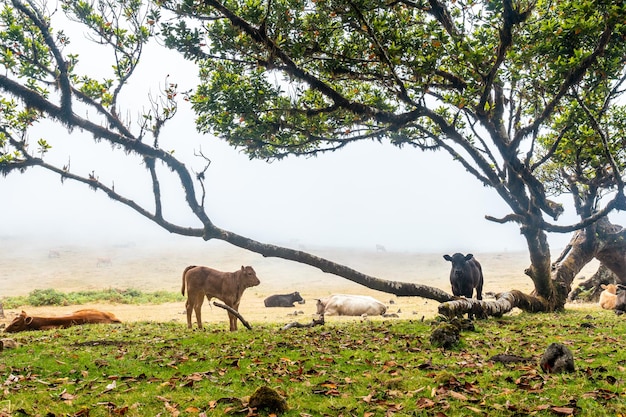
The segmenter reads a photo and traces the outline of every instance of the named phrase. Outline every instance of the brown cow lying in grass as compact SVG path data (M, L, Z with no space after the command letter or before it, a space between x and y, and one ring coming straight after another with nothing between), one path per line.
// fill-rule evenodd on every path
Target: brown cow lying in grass
M192 311L195 311L198 327L202 329L201 310L205 295L209 301L213 298L217 298L233 309L238 312L238 309L241 299L243 293L246 288L255 286L260 284L260 280L257 277L253 268L249 266L242 266L240 270L233 272L223 272L208 267L198 266L189 266L183 271L182 282L182 293L184 296L186 287L188 297L186 303L186 308L188 328L192 328ZM237 330L237 317L228 311L231 332Z
M80 325L92 323L122 323L112 313L89 309L79 310L69 314L61 316L46 317L30 316L24 311L18 316L6 327L5 332L18 332L28 330L45 330L57 328L65 328L76 325Z

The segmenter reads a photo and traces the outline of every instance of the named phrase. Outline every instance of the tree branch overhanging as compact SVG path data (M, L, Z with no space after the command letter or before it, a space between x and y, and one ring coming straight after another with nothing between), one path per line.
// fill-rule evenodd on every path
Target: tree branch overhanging
M36 25L53 55L56 62L58 70L57 85L61 92L61 106L60 110L65 114L69 115L72 111L71 92L71 84L69 78L68 66L56 45L50 33L48 25L43 17L38 13L36 9L27 6L19 0L12 0L12 4L29 18L31 22Z

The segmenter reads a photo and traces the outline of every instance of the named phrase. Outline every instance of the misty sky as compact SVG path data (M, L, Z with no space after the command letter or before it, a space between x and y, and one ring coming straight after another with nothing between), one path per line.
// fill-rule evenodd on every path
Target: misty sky
M210 218L217 226L263 242L288 245L374 248L377 243L383 245L390 251L465 252L525 250L526 245L515 224L500 225L484 220L485 215L501 217L510 212L493 190L485 188L445 153L422 152L411 148L400 149L373 142L352 145L340 151L311 158L290 158L269 164L263 161L252 161L223 141L196 133L189 104L181 100L181 106L174 122L166 126L160 141L162 149L175 149L175 155L196 171L203 169L203 161L192 154L199 150L212 160L206 175L207 196L205 205ZM177 239L128 208L112 201L104 194L70 182L62 184L59 178L40 169L30 169L24 174L14 173L0 180L0 214L2 221L0 236L21 236L36 240L53 239L67 243L88 241L114 243L147 240L166 243ZM140 160L112 150L107 143L94 144L89 136L76 130L70 133L58 126L44 122L29 135L33 147L39 137L46 137L54 147L48 156L63 164L71 160L71 169L82 176L94 170L105 184L114 183L117 191L130 193L126 197L150 203L150 181ZM129 85L131 89L119 102L135 118L139 109L148 107L147 96L156 92L169 74L169 81L178 83L180 92L194 87L195 69L172 52L147 48L147 59ZM166 197L164 212L168 220L190 226L201 227L186 210L176 179L162 183ZM110 77L110 67L99 62L96 67L90 64L102 58L101 52L91 47L92 60L84 57L80 69ZM555 251L567 243L569 236L550 235L550 242ZM561 225L573 219L573 208L568 205ZM624 213L611 217L617 224L626 224Z
M207 173L207 210L213 222L219 226L261 241L283 244L372 247L379 243L391 250L439 251L444 250L507 250L525 247L515 227L491 224L483 219L484 214L501 215L505 213L501 203L488 189L478 186L443 154L424 154L412 149L399 149L374 143L365 143L315 158L291 158L269 164L263 161L251 161L244 155L213 138L198 136L191 127L189 134L202 141L202 152L212 160ZM167 240L172 236L129 209L112 201L102 193L89 190L84 185L64 182L40 169L32 169L21 175L14 173L0 181L0 193L8 197L0 207L4 225L1 234L58 237L65 241L93 238L110 242L142 240L146 237ZM139 182L131 198L146 202L150 185L141 164L128 157L130 167L120 167L124 160L122 155L111 170L110 178L119 192L129 183ZM182 197L176 193L176 180L167 188L173 196L165 202L175 207L164 211L185 225L199 226L180 203ZM70 164L80 173L91 172L92 166L103 181L106 170L94 161L78 168L79 161L73 156ZM201 161L196 161L197 170L202 167ZM101 144L102 150L108 152L107 145ZM87 136L79 141L92 141Z
M515 225L501 225L486 221L484 215L503 216L509 212L493 190L484 188L444 153L425 153L409 148L401 149L370 142L351 146L341 151L312 158L291 158L269 164L263 161L252 161L220 140L196 134L190 121L185 133L175 140L195 139L212 162L206 173L206 208L213 222L218 226L263 242L289 245L373 248L379 243L394 251L451 252L507 251L525 249L525 243ZM65 242L99 241L105 243L151 240L166 243L173 240L172 236L128 208L112 201L102 193L89 190L84 185L67 182L62 184L58 178L39 169L32 169L21 175L14 173L0 180L0 192L4 197L0 209L3 225L0 235L25 235L34 239L53 238ZM102 158L91 150L83 167L79 168L79 160L72 158L72 168L83 174L95 169L101 180L109 177L119 192L127 188L135 200L149 202L149 183L146 171L137 160L121 155L101 167L93 160ZM171 220L191 226L199 226L186 210L175 179L162 184L167 195L165 213ZM551 244L556 249L567 244L568 236L551 235ZM76 146L81 141L90 143L91 139L75 133L65 138ZM189 150L189 166L201 169L203 163L192 157ZM98 149L109 154L109 146L101 142Z

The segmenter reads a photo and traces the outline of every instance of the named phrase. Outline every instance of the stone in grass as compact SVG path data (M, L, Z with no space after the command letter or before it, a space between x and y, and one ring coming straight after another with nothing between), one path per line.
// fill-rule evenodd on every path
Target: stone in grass
M550 373L575 372L575 368L573 355L567 347L558 343L550 344L540 360L540 366L545 372Z
M431 344L437 347L441 347L447 349L452 347L459 343L460 337L460 331L458 327L452 324L448 323L441 323L437 328L433 330L430 339Z
M264 410L275 413L280 414L288 410L287 404L284 398L273 389L267 386L263 386L258 388L250 398L248 406L257 410Z
M19 345L14 339L4 338L0 340L0 351L1 351L5 349L14 349L18 347Z
M460 330L458 331L475 331L475 327L473 321L469 319L465 318L457 317L453 317L455 318L450 319L449 323L455 326Z
M430 340L433 345L437 347L441 347L447 349L452 347L459 343L460 339L460 331L476 331L472 320L464 318L455 317L444 322L441 322L437 328L432 332Z

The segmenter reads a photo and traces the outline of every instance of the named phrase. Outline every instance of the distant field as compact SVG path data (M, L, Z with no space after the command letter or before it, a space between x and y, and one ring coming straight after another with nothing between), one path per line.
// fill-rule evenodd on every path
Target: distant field
M390 312L397 312L400 318L411 319L431 318L437 314L437 302L415 297L398 297L372 290L311 267L276 258L268 258L219 242L192 242L182 245L145 245L129 243L102 245L53 245L15 240L7 242L0 254L0 299L4 296L25 296L34 290L52 289L63 292L90 290L94 291L131 289L146 292L163 291L180 294L183 269L189 265L205 265L226 271L233 271L244 265L252 265L261 281L259 286L248 289L244 294L240 310L246 320L284 322L293 321L294 310L302 311L299 320L309 320L315 312L315 299L334 293L370 294L388 305ZM443 259L440 253L385 252L374 250L306 248L314 254L349 266L359 271L379 278L424 284L450 291L449 276L450 264ZM522 273L528 265L527 254L518 252L476 253L476 257L482 264L485 277L484 292L499 292L511 289L532 291L532 281ZM183 295L178 300L157 305L145 304L140 307L133 305L92 303L86 307L102 308L113 312L124 321L139 321L144 320L185 322ZM307 302L293 309L281 308L269 309L264 307L263 299L272 294L299 291ZM227 323L226 312L205 302L203 318L208 322ZM76 310L76 305L55 308L41 307L27 309L30 314L59 314ZM590 276L597 266L591 264L580 274ZM17 308L6 311L8 319L21 310ZM338 321L351 319L333 318Z

